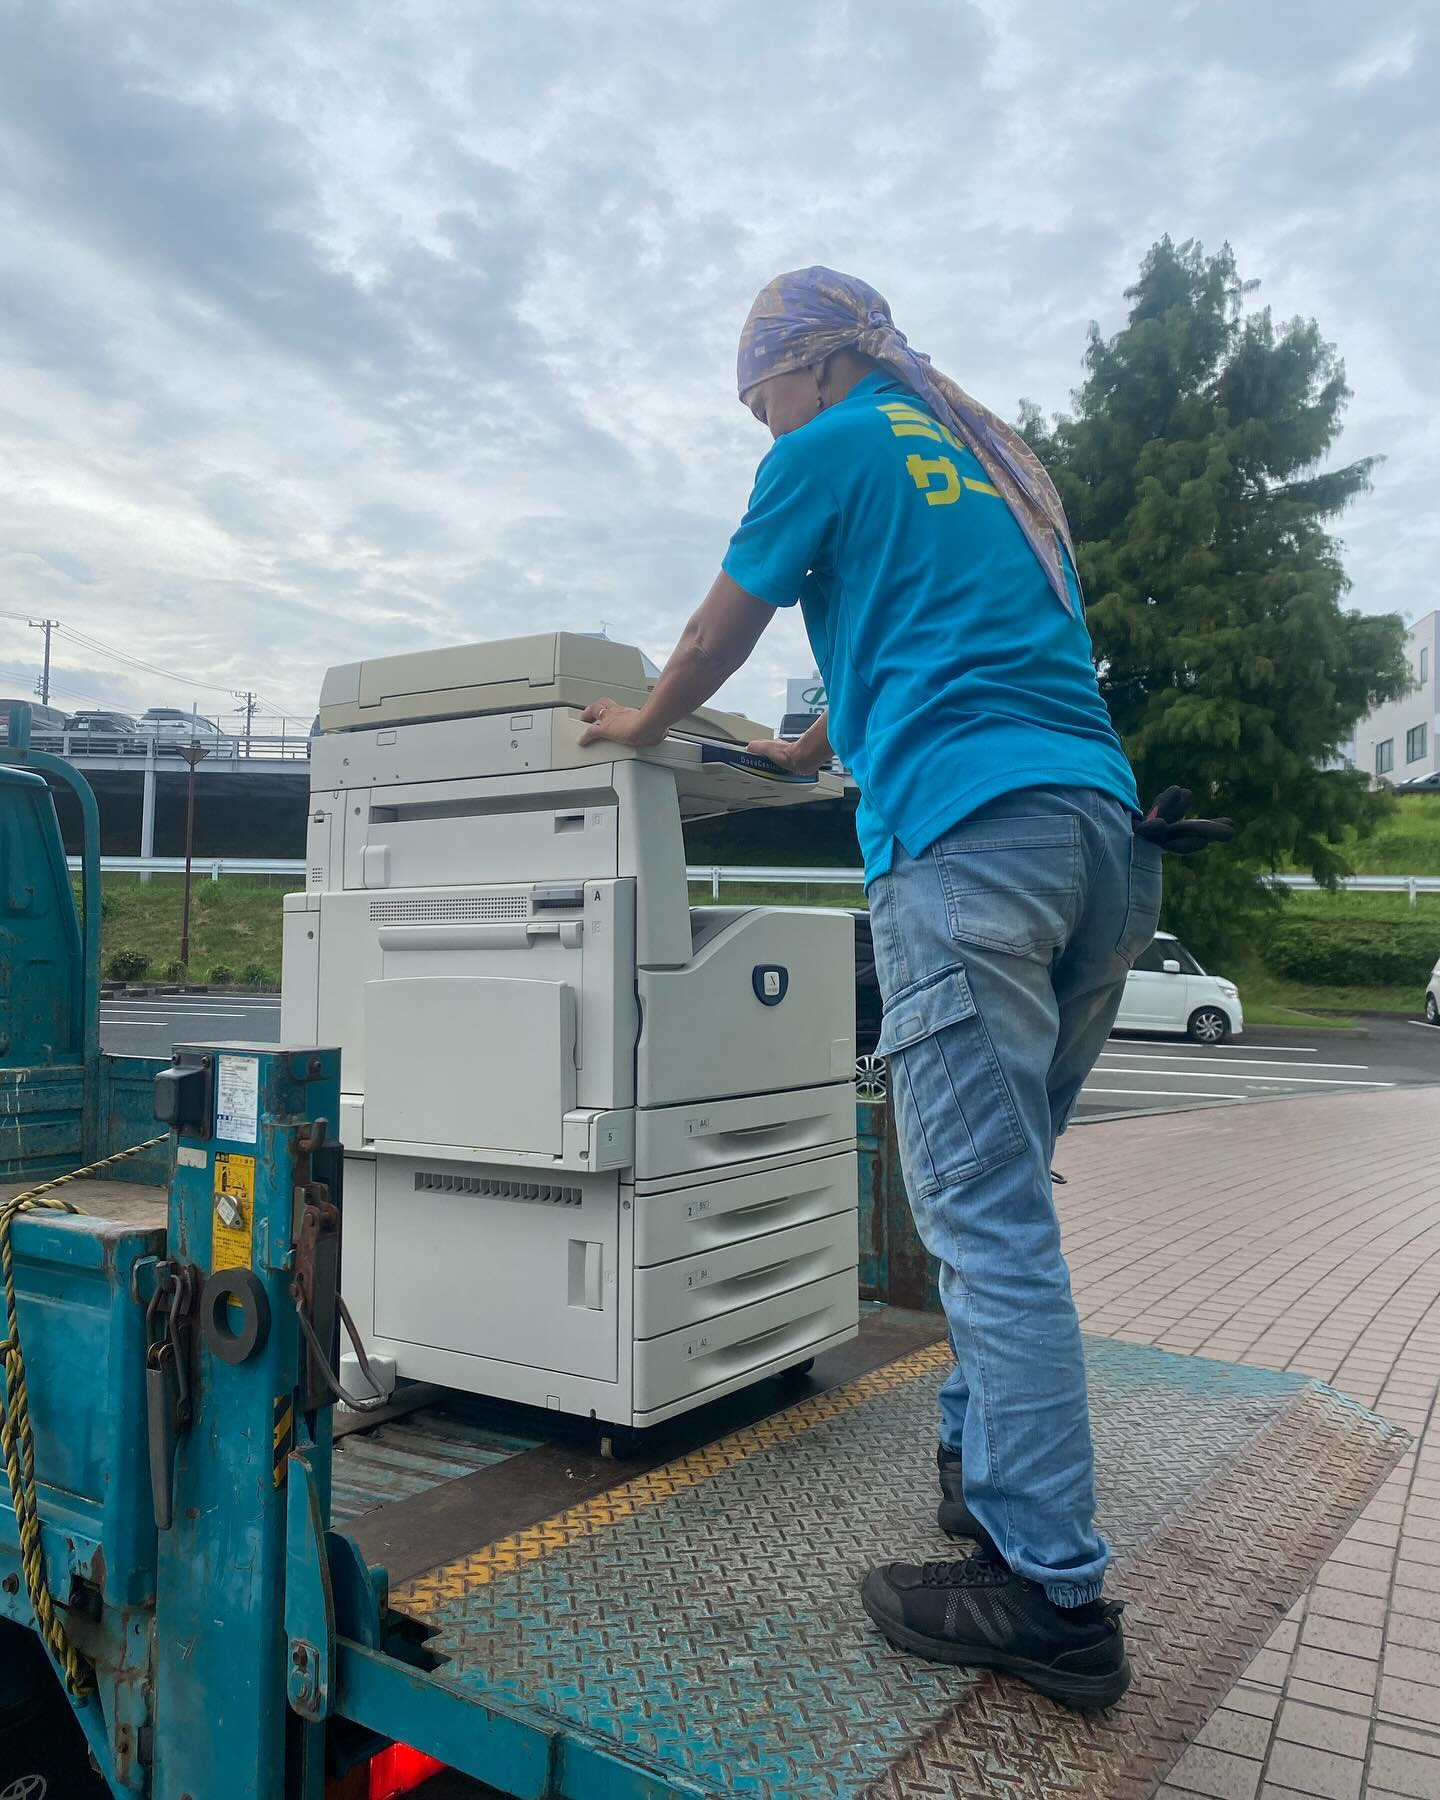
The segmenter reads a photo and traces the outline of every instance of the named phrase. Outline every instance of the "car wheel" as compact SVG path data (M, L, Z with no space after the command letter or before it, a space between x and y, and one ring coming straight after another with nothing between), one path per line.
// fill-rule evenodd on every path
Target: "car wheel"
M856 1058L854 1079L858 1098L866 1101L879 1102L888 1098L888 1072L885 1058L867 1053Z
M1188 1036L1197 1043L1213 1045L1223 1043L1230 1035L1230 1024L1226 1015L1215 1007L1202 1007L1191 1015L1188 1024Z
M1426 994L1425 1013L1427 1022L1433 1025L1440 1025L1440 1003L1433 994Z

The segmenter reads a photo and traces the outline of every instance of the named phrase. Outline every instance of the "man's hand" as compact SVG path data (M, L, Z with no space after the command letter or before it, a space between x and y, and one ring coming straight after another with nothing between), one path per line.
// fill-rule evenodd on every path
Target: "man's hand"
M748 753L764 757L778 767L798 775L810 776L815 774L833 759L834 753L828 737L828 710L818 716L800 738L792 742L771 739L752 742L746 746Z
M833 757L826 743L806 749L804 738L793 742L771 739L752 741L745 746L747 753L764 758L783 770L794 774L808 776L816 773Z
M607 741L636 748L653 746L661 742L666 734L663 727L658 729L645 717L645 710L623 705L609 698L601 698L587 706L581 716L588 728L580 735L579 742L582 748L598 742Z

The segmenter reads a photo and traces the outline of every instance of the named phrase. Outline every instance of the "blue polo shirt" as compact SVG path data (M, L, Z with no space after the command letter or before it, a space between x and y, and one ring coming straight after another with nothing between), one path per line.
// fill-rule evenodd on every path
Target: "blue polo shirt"
M951 827L999 795L1036 785L1097 788L1138 811L1135 781L1099 691L1077 581L1066 565L1075 610L1063 608L1018 523L973 454L940 426L911 389L877 372L805 426L778 439L759 467L749 507L724 556L723 569L747 592L776 607L800 602L829 703L829 739L861 790L856 823L868 882L890 869L894 840L916 857Z

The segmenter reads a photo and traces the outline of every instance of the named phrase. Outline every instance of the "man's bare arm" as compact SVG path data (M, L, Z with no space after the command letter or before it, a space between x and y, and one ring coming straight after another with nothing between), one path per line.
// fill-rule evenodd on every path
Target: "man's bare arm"
M725 681L744 664L776 610L743 589L722 571L682 632L680 640L644 706L638 709L621 706L609 698L593 702L582 715L590 727L581 737L582 744L608 740L639 746L658 744L674 724L711 699Z

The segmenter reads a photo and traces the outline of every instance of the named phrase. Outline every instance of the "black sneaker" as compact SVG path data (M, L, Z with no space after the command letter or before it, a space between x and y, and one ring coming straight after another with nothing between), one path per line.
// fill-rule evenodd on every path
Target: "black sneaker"
M962 1477L961 1454L948 1448L942 1442L937 1449L937 1466L942 1497L937 1510L937 1521L941 1531L952 1537L971 1540L982 1545L998 1560L1002 1560L993 1541L970 1510L964 1496Z
M1088 1710L1111 1706L1128 1690L1131 1678L1120 1620L1122 1605L1101 1600L1068 1610L1054 1606L1039 1585L1021 1578L982 1550L963 1561L884 1565L869 1572L862 1586L861 1599L867 1613L893 1647L945 1663L997 1669L1013 1674L1044 1695L1073 1709Z

